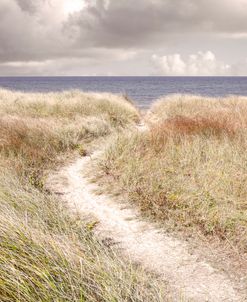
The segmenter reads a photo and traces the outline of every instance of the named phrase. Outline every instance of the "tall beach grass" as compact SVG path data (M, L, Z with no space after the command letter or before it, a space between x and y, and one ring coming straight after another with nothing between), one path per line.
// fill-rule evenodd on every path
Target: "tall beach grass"
M162 291L163 286L154 278L132 264L126 259L121 259L116 251L95 239L92 232L93 224L86 222L76 213L71 213L64 202L47 192L44 186L44 176L46 171L64 162L68 154L75 153L79 156L84 156L89 144L102 137L106 138L111 134L135 124L139 119L139 115L136 109L122 97L105 94L85 94L78 92L72 92L41 94L31 94L1 90L0 95L0 301L9 301L114 301L164 301L165 297Z
M162 99L155 103L146 117L147 122L150 126L150 130L142 133L132 133L128 132L123 136L119 136L106 153L104 157L98 164L99 177L103 177L101 182L106 184L106 188L110 178L115 185L115 194L125 193L133 203L137 204L142 211L171 230L183 230L191 234L200 232L205 236L214 236L223 241L227 240L243 255L247 253L247 156L246 152L247 142L247 97L232 97L217 99L192 96L175 95Z

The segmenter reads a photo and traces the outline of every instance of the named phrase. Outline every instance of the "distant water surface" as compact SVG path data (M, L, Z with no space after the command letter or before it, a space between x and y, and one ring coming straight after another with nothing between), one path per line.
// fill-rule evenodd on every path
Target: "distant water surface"
M225 96L230 94L239 95L247 95L247 77L0 77L0 87L12 90L19 90L27 92L44 92L61 91L75 89L86 91L121 93L128 95L140 108L145 109L149 107L152 102L161 96L177 93L194 94L208 96Z

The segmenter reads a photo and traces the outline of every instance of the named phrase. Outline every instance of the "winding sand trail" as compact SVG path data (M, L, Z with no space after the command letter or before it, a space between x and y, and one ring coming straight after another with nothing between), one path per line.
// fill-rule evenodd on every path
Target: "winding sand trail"
M186 242L178 240L163 233L153 225L142 220L137 210L127 204L115 202L111 197L104 195L98 195L94 193L98 185L90 183L84 173L90 168L90 164L93 159L101 154L96 152L91 156L76 159L73 163L61 169L49 177L49 187L55 193L59 194L69 204L72 209L76 209L84 215L93 217L99 222L95 228L95 234L101 238L113 240L124 254L128 256L133 261L138 263L148 270L156 273L167 281L171 290L172 296L171 301L181 301L181 296L186 298L182 301L211 302L222 302L247 301L243 298L241 298L234 285L223 272L219 272L207 263L200 260L198 256L190 254Z

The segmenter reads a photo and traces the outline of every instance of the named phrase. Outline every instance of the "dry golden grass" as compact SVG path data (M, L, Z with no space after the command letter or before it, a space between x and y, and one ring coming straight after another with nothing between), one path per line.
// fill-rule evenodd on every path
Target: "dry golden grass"
M191 118L201 116L206 117L208 116L223 115L221 114L236 117L242 120L246 121L246 112L247 108L246 104L247 100L247 97L237 96L231 96L224 98L212 98L199 96L189 95L172 95L160 99L154 103L147 115L151 121L153 117L155 121L161 122L169 118L180 116L189 117Z
M43 179L44 171L60 163L68 152L78 152L83 155L89 143L135 123L139 118L136 109L119 97L95 96L91 94L88 98L84 99L84 94L77 92L43 95L15 93L1 90L0 95L0 244L0 301L21 301L25 302L46 301L164 301L164 294L159 283L153 278L134 266L127 260L121 260L111 247L106 247L95 239L92 233L93 224L83 222L81 218L70 212L62 201L49 194L43 187Z
M137 110L130 103L120 96L108 94L98 94L90 93L86 94L78 91L74 91L61 93L37 94L31 94L4 90L0 90L0 151L3 155L16 161L16 168L22 172L29 168L27 172L36 174L46 166L56 162L58 153L62 154L73 150L77 150L82 154L86 153L86 145L91 142L134 124L139 120L139 115Z
M151 130L143 133L131 133L127 132L125 136L119 136L107 152L99 165L100 176L111 177L117 185L116 193L125 192L134 203L138 204L141 210L162 222L166 227L175 230L182 229L191 232L201 232L205 235L216 236L220 239L230 241L242 254L247 252L247 160L246 148L247 144L247 103L245 98L205 99L200 97L182 96L174 96L170 99L166 98L154 105L149 114Z
M135 122L139 120L139 115L135 107L123 96L105 93L85 93L78 91L71 91L59 93L48 93L44 94L40 93L31 93L13 92L6 90L0 90L0 115L16 115L24 117L45 118L49 117L61 119L65 119L66 118L72 120L79 117L95 116L104 120L113 126L126 126L127 123Z

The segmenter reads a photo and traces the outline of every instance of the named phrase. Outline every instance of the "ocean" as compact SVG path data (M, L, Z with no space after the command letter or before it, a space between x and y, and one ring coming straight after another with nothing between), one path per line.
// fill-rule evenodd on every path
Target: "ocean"
M61 91L74 89L78 89L84 91L110 92L115 93L122 93L128 95L136 104L139 108L144 109L148 108L154 100L162 96L176 93L193 94L207 96L215 96L213 97L232 95L247 95L247 77L0 77L0 87L12 90L19 90L27 92L44 92Z

